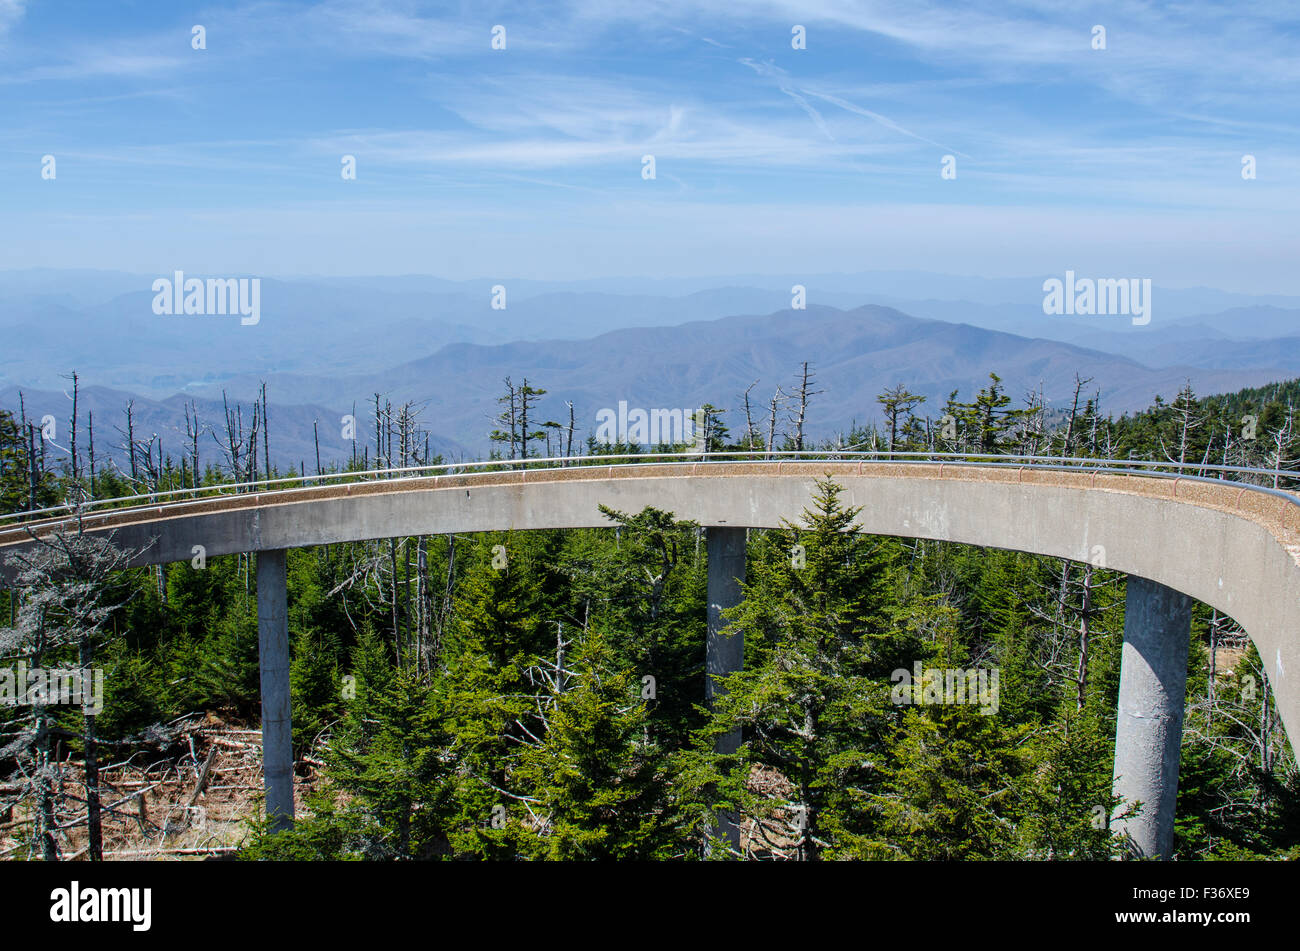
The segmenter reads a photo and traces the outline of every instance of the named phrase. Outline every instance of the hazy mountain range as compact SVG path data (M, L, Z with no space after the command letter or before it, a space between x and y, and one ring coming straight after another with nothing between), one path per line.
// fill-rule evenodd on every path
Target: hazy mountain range
M761 418L776 386L790 393L800 361L812 361L821 393L813 402L807 426L813 435L826 435L878 417L877 392L900 381L928 398L932 415L953 388L968 400L995 370L1015 399L1040 385L1055 403L1069 396L1075 373L1093 377L1105 411L1145 409L1157 393L1169 399L1188 378L1199 394L1228 391L1300 375L1300 298L1232 294L1210 289L1154 289L1151 324L1134 327L1127 318L1043 316L1041 279L985 280L922 274L779 276L625 282L447 281L423 276L262 280L261 323L247 327L230 317L163 317L152 314L152 277L111 272L0 271L0 406L16 410L21 387L30 417L52 413L63 426L70 410L64 374L78 370L84 406L95 413L99 453L118 439L126 400L134 400L138 430L158 433L174 455L183 441L182 403L194 398L206 425L220 424L222 391L248 406L261 380L268 383L272 453L283 466L314 459L312 421L319 420L322 458L339 459L351 449L340 437L339 417L357 404L359 440L369 438L367 403L377 391L395 403L417 401L436 450L458 458L483 456L505 376L548 389L538 419L567 422L566 400L573 400L580 436L594 429L596 411L627 399L630 406L695 408L706 402L727 407L733 432L744 428L739 396L753 382L754 415ZM807 310L790 310L793 283L807 287ZM506 287L506 309L490 307L494 283ZM201 450L216 459L217 443L206 435Z

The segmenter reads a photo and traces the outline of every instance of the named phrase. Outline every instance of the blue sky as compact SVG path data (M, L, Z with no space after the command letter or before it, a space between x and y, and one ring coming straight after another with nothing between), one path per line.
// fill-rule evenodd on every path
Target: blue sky
M269 275L429 273L444 277L578 278L909 269L998 277L1074 271L1265 293L1300 293L1300 6L1281 3L946 3L807 0L571 3L263 2L218 4L0 0L0 268L81 267ZM342 155L356 156L357 180L341 179ZM1255 155L1258 179L1242 180L1241 157ZM642 155L655 155L657 179L642 180ZM192 25L206 27L206 50L191 49ZM940 178L942 156L956 156L956 179ZM492 26L506 27L506 50L491 49ZM57 178L41 179L43 155L55 155ZM793 25L806 28L807 49L791 49ZM1106 27L1106 50L1091 48L1095 24Z

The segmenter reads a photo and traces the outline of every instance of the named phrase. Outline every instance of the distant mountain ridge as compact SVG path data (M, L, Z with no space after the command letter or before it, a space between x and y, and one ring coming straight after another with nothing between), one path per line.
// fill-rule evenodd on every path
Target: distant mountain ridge
M695 287L689 282L632 282L629 293L610 293L615 282L508 282L505 310L490 308L490 281L455 282L421 276L266 281L260 325L242 328L236 318L156 317L144 276L103 272L0 272L0 405L17 410L18 387L27 395L30 413L67 417L66 374L75 367L100 426L119 424L126 399L134 399L142 427L161 433L168 448L183 441L182 402L197 398L206 421L219 422L222 392L249 406L261 380L270 384L272 451L283 466L314 458L311 420L332 431L356 401L363 431L374 392L424 406L422 425L437 434L440 450L460 458L486 455L505 375L550 390L538 412L567 424L566 400L574 401L580 439L594 426L596 412L624 401L647 408L725 405L733 431L744 429L739 397L751 383L755 417L761 417L777 384L788 394L800 361L812 361L823 395L812 402L808 432L821 437L879 417L875 394L899 382L928 397L930 412L955 388L967 399L997 371L1015 400L1042 384L1050 401L1069 396L1075 372L1093 378L1105 411L1143 410L1158 392L1169 399L1188 378L1202 395L1300 376L1300 310L1278 305L1300 299L1178 291L1187 309L1198 300L1239 303L1220 312L1162 319L1158 297L1152 325L1134 328L1126 319L1047 317L1024 282L935 277L935 292L973 291L983 303L929 298L840 308L825 301L859 301L851 275L830 275L824 288L810 281L807 310L793 310L777 276L761 278L767 286ZM342 459L350 448L321 438L324 459ZM988 302L1013 290L1030 299L1013 305ZM905 275L876 281L885 290L905 289ZM656 295L662 290L686 290L681 298Z
M486 456L505 376L548 390L533 418L567 423L566 401L574 401L579 440L594 430L597 411L626 402L636 408L697 408L706 403L725 406L733 433L744 429L739 397L752 382L755 417L761 420L776 386L790 393L801 361L813 363L819 395L812 401L806 427L811 437L825 437L878 417L877 393L900 382L929 399L920 409L935 414L952 389L968 400L997 371L1015 401L1040 385L1055 405L1071 396L1075 372L1094 379L1087 392L1101 391L1103 411L1119 413L1147 408L1158 393L1170 399L1188 378L1200 394L1233 391L1296 375L1278 366L1241 369L1151 368L1131 359L1062 343L912 317L891 308L870 305L849 311L814 306L802 311L786 310L759 317L732 317L667 327L618 330L584 341L528 341L494 345L459 343L377 373L326 376L288 373L236 376L223 385L246 400L262 378L268 383L272 453L283 461L311 460L311 420L321 419L323 458L343 459L351 448L337 438L338 418L357 405L359 441L367 442L367 407L376 391L397 404L410 400L422 408L421 424L437 435L438 449L457 458ZM172 433L168 446L180 444L182 395L159 401L135 399L144 427ZM88 388L82 391L100 421L118 423L128 392ZM28 414L67 417L70 405L61 392L28 394ZM206 421L220 421L221 386L196 388ZM16 387L0 389L0 404L16 408Z
M1231 368L1231 358L1205 346L1167 347L1164 341L1177 339L1180 345L1226 337L1237 340L1300 336L1300 298L1230 294L1217 291L1156 288L1152 325L1132 328L1125 319L1051 318L1042 313L1040 283L1033 279L986 280L922 274L817 275L801 278L750 275L709 285L706 279L563 281L503 280L505 309L492 309L493 280L452 281L422 276L353 278L262 279L262 320L255 329L221 317L162 317L152 314L151 276L89 271L0 271L0 383L55 388L73 365L104 384L161 399L190 387L225 382L236 375L281 372L355 374L383 370L398 351L413 357L432 354L451 343L497 344L523 340L588 339L619 328L672 326L742 314L764 314L791 306L792 281L806 287L807 303L847 309L877 303L916 316L1039 338L1060 340L1125 356L1140 352L1150 366L1195 365L1210 353L1216 368ZM1259 356L1243 351L1242 366L1258 367ZM1210 303L1228 305L1226 310L1197 309Z

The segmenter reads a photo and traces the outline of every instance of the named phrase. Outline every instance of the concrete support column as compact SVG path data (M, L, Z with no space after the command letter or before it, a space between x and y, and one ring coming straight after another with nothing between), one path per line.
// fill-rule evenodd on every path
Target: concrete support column
M725 675L743 669L744 637L740 631L729 636L721 633L728 623L721 612L740 603L746 570L746 528L708 527L707 532L707 584L706 697L711 708L715 696L725 691L714 679L715 675ZM719 833L738 849L740 842L738 818L734 813L718 813ZM735 730L715 740L715 750L720 753L735 753L741 742L741 730Z
M257 584L259 651L266 812L275 831L292 827L294 814L291 703L289 668L289 644L287 622L287 595L286 550L264 550L257 554Z
M1117 813L1141 801L1140 814L1129 819L1112 822L1111 829L1124 835L1134 856L1167 859L1172 856L1174 823L1190 634L1191 600L1187 595L1149 580L1130 575L1127 581L1125 625L1121 667L1114 769L1114 794L1123 798Z

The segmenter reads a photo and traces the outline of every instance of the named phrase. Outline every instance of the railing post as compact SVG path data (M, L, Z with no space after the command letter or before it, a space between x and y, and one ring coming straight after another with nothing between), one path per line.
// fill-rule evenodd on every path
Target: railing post
M1112 821L1112 829L1122 835L1134 857L1170 859L1173 852L1173 835L1190 634L1191 599L1186 595L1142 577L1128 576L1124 635L1122 651L1113 782L1114 794L1122 798L1116 814L1141 802L1140 812L1134 817Z
M286 550L278 549L257 552L257 589L264 783L266 798L266 812L274 832L292 827L294 814L291 701L289 669L289 645L287 625L287 591Z

